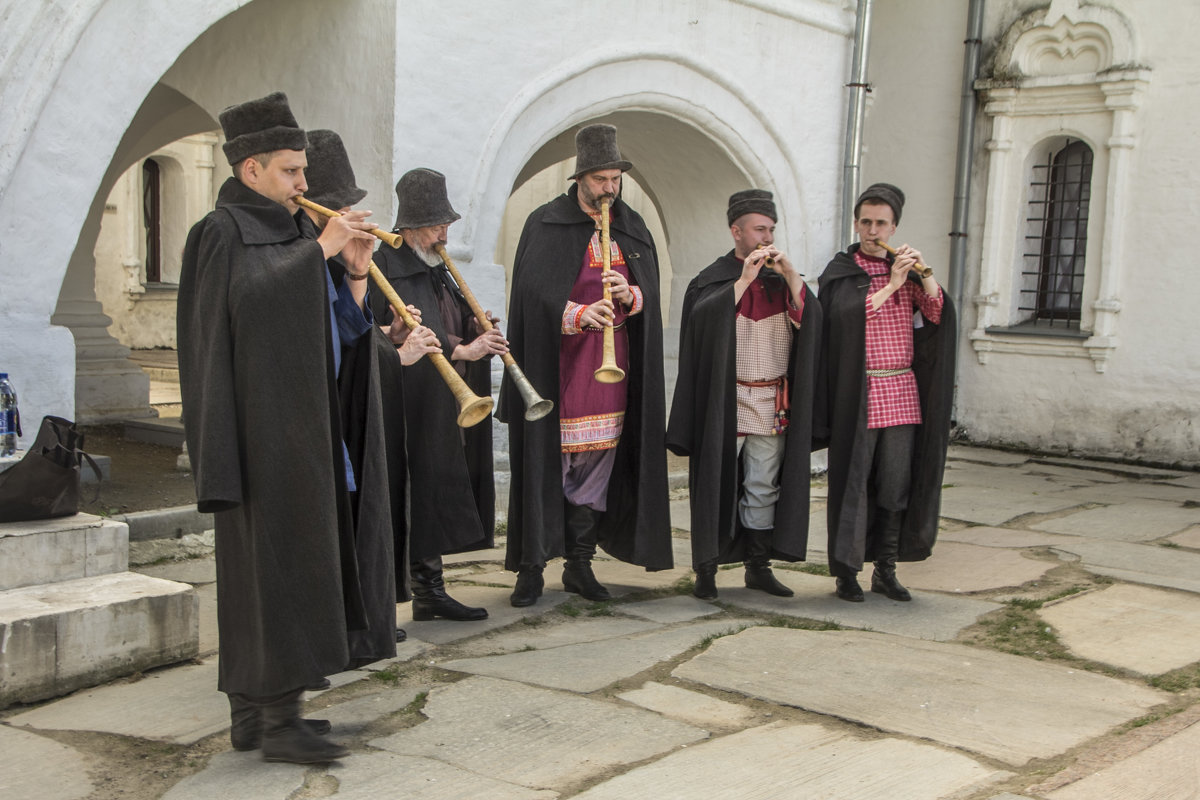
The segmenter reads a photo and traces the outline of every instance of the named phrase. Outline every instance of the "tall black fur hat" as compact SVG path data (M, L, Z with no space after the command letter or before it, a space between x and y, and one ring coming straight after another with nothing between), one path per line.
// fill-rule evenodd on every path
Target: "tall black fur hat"
M737 219L746 214L757 213L768 217L775 222L779 221L772 193L766 190L754 189L750 189L737 192L730 196L727 212L727 223L732 226Z
M578 131L575 139L577 152L576 171L570 178L575 179L589 172L610 169L619 169L623 172L632 168L631 162L622 159L616 140L617 130L613 125L598 123L586 126Z
M413 229L451 223L462 218L452 207L448 198L445 177L442 173L427 168L417 168L405 173L397 183L398 212L395 227L399 229Z
M250 156L280 150L304 150L307 142L304 130L300 128L288 104L286 96L283 92L275 92L263 98L228 107L218 115L226 140L223 149L230 165L235 165Z
M876 183L867 187L859 196L854 207L854 214L857 219L861 205L865 202L882 203L889 205L893 211L895 224L898 224L901 218L901 214L905 201L905 194L897 187L887 183Z
M310 200L335 210L355 205L365 197L367 192L356 185L356 179L343 143L339 135L331 130L320 129L307 132L308 143L307 152L308 164L305 174L308 190L304 195Z

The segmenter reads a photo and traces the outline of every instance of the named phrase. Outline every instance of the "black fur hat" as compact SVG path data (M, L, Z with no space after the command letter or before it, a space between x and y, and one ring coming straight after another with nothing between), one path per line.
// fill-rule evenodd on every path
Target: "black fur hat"
M894 217L894 223L898 224L901 218L901 214L905 201L905 194L897 187L887 183L876 183L867 187L860 195L854 207L854 214L857 219L861 205L865 202L881 203L889 205L893 211Z
M335 210L355 205L365 197L367 192L356 185L356 179L343 143L339 135L331 130L320 129L307 132L308 143L307 152L308 164L305 174L308 190L304 195L310 200Z
M223 149L230 165L234 165L253 155L281 150L304 150L307 142L304 130L300 128L288 104L286 96L283 92L275 92L263 98L228 107L218 115L226 140Z
M398 212L395 227L399 229L413 229L451 223L462 218L452 207L448 198L445 177L442 173L427 168L417 168L405 173L397 183Z
M631 162L622 159L616 142L617 128L608 124L598 123L586 126L578 131L575 138L577 151L576 172L571 176L573 180L587 173L599 170L619 169L623 172L632 168Z
M778 218L772 193L766 190L754 189L749 189L737 192L730 196L727 212L727 220L730 227L739 218L745 214L756 213L769 217L772 221L777 222Z

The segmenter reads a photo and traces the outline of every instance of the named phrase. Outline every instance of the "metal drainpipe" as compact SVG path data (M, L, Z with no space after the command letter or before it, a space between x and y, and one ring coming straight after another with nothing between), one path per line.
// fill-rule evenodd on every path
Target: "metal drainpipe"
M956 165L955 194L952 216L950 267L950 279L953 285L955 305L961 321L964 314L963 308L970 186L973 157L973 144L976 115L976 100L974 85L979 69L983 18L984 0L970 0L963 66Z
M842 195L841 226L843 241L842 246L848 246L854 239L853 219L853 206L858 194L866 93L870 88L866 78L867 69L870 20L872 0L858 0L855 32L851 81L848 85L851 90L846 130Z

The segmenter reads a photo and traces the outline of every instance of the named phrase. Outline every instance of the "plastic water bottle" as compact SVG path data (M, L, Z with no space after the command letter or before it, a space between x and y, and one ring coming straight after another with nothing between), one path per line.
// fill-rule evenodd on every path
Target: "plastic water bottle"
M18 424L19 416L17 395L8 378L8 374L0 372L0 456L10 456L16 451Z

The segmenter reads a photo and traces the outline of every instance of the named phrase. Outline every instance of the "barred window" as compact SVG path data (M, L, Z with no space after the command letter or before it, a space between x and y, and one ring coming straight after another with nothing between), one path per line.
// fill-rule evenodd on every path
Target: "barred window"
M1036 324L1078 328L1081 316L1093 156L1091 148L1082 141L1069 141L1055 152L1060 141L1046 152L1045 160L1033 167L1019 311L1030 315Z
M146 237L145 244L145 270L147 283L160 283L162 278L162 259L161 236L162 210L162 186L160 165L151 158L143 162L142 175L143 223Z

